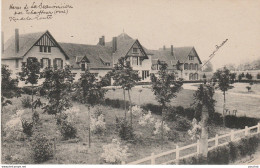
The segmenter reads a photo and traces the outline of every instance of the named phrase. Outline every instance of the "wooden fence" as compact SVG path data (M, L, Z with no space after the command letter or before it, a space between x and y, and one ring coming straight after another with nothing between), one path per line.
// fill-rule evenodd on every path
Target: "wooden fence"
M199 145L200 147L199 140L197 140L197 143L191 144L186 146L180 147L177 144L175 149L158 154L151 153L151 155L145 158L132 162L128 163L122 162L122 164L127 164L132 165L141 164L145 162L149 162L151 165L160 164L168 164L173 163L178 164L181 159L183 159L198 155L200 152ZM260 124L259 122L256 126L248 127L246 125L245 129L240 130L236 131L233 130L228 134L223 135L219 136L218 133L214 138L208 139L208 151L212 150L217 147L226 145L230 142L233 141L237 141L246 136L251 135L255 135L260 133ZM161 163L156 163L156 159L160 158L161 157L169 155L175 153L175 158L169 159L171 158L170 156L168 160ZM196 151L183 156L180 156L180 152L190 148L196 148ZM213 143L213 145L209 145Z

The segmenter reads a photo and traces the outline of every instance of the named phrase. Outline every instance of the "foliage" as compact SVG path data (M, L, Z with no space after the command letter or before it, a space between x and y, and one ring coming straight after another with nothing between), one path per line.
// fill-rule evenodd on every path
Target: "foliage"
M132 108L132 115L138 117L142 115L143 114L143 110L140 106L136 105L135 104ZM127 112L130 113L130 111Z
M40 114L36 111L35 110L32 116L33 123L36 124L38 123L40 118Z
M224 147L216 147L218 148L214 149L213 150L208 152L208 164L228 164L229 162L229 148L226 146L222 146Z
M248 91L248 93L251 89L251 87L250 86L246 86L246 87Z
M161 128L162 124L161 125L162 121L161 120L157 120L155 123L154 129L155 128L153 133L156 135L160 136L162 133L162 127L163 129L164 135L166 135L166 138L168 133L169 133L170 129L165 121L163 124L163 128L162 126Z
M83 72L76 86L76 90L77 100L82 103L84 104L88 104L92 106L93 106L101 102L104 97L105 92L103 88L102 90L102 86L100 82L98 82L94 74L90 73L87 69L84 74Z
M24 96L21 100L22 106L25 108L31 108L31 100L29 96L25 97Z
M71 67L67 65L66 65L64 69L45 68L43 72L41 73L41 77L45 78L45 81L43 82L42 89L43 89L47 92L46 93L45 97L47 98L48 102L43 108L45 113L46 112L49 114L53 114L55 115L71 107L72 105L70 101L70 98L68 94L70 88L74 79L74 75L71 72Z
M230 78L232 85L235 81L236 77L236 73L232 73L230 74Z
M184 131L184 132L188 131L191 127L192 126L191 122L187 119L183 117L179 116L177 119L177 121L176 130L180 131Z
M101 155L101 156L105 161L107 163L119 164L123 161L127 161L126 160L128 156L127 150L128 152L128 147L126 146L121 145L121 144L117 139L113 139L111 144L104 145L103 147L103 151L104 151Z
M53 151L52 144L51 140L47 139L48 138L44 135L40 134L34 136L32 142L31 141L31 146L33 158L36 164L37 163L41 163L50 159L53 157Z
M75 126L72 123L65 120L64 120L62 121L61 122L61 126L60 124L59 129L62 135L65 140L75 138L77 134L77 130Z
M147 111L149 112L146 114L141 115L138 121L139 125L144 126L150 125L149 126L149 127L154 124L155 119L154 118L151 113L151 111Z
M122 140L132 140L134 139L134 135L133 128L131 126L126 120L120 119L116 117L116 126L119 136Z
M105 119L103 114L101 114L97 116L91 116L91 120L90 120L91 122L90 127L92 132L96 134L99 134L104 133L105 129L106 131L106 126Z
M228 91L228 90L233 88L233 86L231 86L231 74L229 70L224 67L225 68L217 70L217 72L215 72L213 76L217 79L217 83L218 83L217 89L220 89L223 93L223 94Z
M212 118L213 114L215 111L215 102L216 102L213 97L215 92L213 86L209 84L200 84L200 85L196 91L195 92L193 96L194 96L194 104L196 111L197 114L201 115L202 107L205 106L208 111L209 115L209 118Z
M158 115L162 115L162 107L161 106L150 103L140 106L145 110L148 111L150 111L154 114Z
M188 134L192 137L190 138L194 140L195 139L197 139L195 140L200 139L201 135L202 128L201 126L201 122L199 122L194 118L192 122L192 129L188 130Z
M260 119L247 117L245 116L236 116L228 115L230 116L226 116L226 126L230 128L244 129L246 125L247 126L250 127L256 125L260 120Z
M1 103L2 107L12 103L9 99L13 98L14 97L19 97L21 95L21 91L20 90L17 86L18 82L18 79L12 79L11 76L11 70L9 70L7 65L3 65L2 63L1 68Z
M60 118L62 119L63 117L63 121L64 120L68 119L66 120L70 122L74 122L76 121L78 116L79 116L80 110L78 107L72 107L70 108L65 111L61 113L61 116L64 116Z
M102 77L100 82L102 87L109 86L111 85L111 80L113 73L112 75L112 71L110 71L103 77Z
M29 86L25 86L21 88L22 93L29 95L33 95L31 94L35 95L37 92L39 90L34 88L36 87Z
M124 109L124 105L125 107L124 102L123 100L115 99L116 100L107 98L103 101L105 102L102 102L104 105L113 107L114 108L119 108ZM130 105L129 101L126 101L126 102L127 107L131 106Z
M60 113L59 113L55 116L56 120L56 124L59 125L61 125L64 120L65 122L68 117L67 113L62 112Z
M33 122L30 122L26 120L22 120L22 122L23 132L28 136L32 136L33 132Z
M249 80L251 80L253 78L251 74L248 73L244 76Z

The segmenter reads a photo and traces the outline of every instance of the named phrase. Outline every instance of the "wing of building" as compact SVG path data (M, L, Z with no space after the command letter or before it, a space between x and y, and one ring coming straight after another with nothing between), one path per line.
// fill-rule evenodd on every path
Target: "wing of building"
M141 42L137 39L134 39L125 33L120 34L119 36L115 37L109 42L105 42L105 36L100 37L97 45L93 45L57 42L49 31L25 34L18 35L20 34L17 28L13 37L11 37L4 45L2 40L2 64L10 65L9 67L16 75L21 69L22 63L27 61L28 58L35 57L41 62L41 68L53 66L59 68L63 68L65 64L71 65L76 76L77 80L83 72L87 69L92 73L99 77L104 76L107 72L112 70L113 65L117 63L119 58L124 57L139 74L143 82L150 82L150 73L157 73L159 68L158 61L162 61L168 64L168 70L177 74L186 80L198 80L199 76L201 61L194 47L180 47L178 48L171 46L171 48L165 48L157 50L149 50L142 46Z

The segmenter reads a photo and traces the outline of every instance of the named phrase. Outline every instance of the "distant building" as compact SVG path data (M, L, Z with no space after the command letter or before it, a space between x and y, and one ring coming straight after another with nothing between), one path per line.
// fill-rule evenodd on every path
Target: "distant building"
M56 41L49 31L19 35L18 29L15 30L15 35L12 37L4 44L2 38L2 64L9 65L9 68L13 71L13 75L17 75L17 72L21 71L22 64L27 62L27 58L36 57L41 64L41 68L54 66L58 68L63 68L66 64L72 66L72 71L76 76L76 80L81 76L79 75L87 69L98 77L104 76L107 72L111 71L113 67L118 61L118 59L122 57L129 62L133 69L133 70L137 70L142 82L150 82L150 73L157 73L159 69L158 61L162 61L168 63L168 70L176 73L179 78L183 78L185 80L199 80L200 76L200 71L201 61L194 47L186 47L172 48L174 47L155 50L149 50L143 47L138 39L133 39L125 33L120 34L119 36L115 37L109 42L105 42L105 36L100 37L97 45L93 45L70 43L62 43Z

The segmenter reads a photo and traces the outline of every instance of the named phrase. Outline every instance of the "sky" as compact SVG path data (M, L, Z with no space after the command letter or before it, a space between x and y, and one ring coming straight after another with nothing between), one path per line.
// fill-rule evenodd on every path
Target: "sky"
M213 68L217 68L230 63L238 64L260 58L260 0L250 0L246 1L242 0L37 0L2 0L2 32L4 32L4 42L14 34L14 28L19 28L20 34L49 30L56 40L60 42L67 42L87 44L97 44L99 37L104 35L106 41L111 41L112 37L116 36L122 33L123 31L132 37L138 39L143 46L149 49L155 49L162 48L164 44L168 48L171 44L175 47L190 46L194 46L202 61L209 59L209 55L216 49L216 45L220 45L224 40L228 39L224 46L221 47L212 60ZM10 21L9 17L13 16L14 10L9 9L10 5L23 6L26 4L31 5L34 1L39 4L40 3L52 5L57 4L68 4L74 7L69 9L67 14L54 15L52 19L48 20Z

